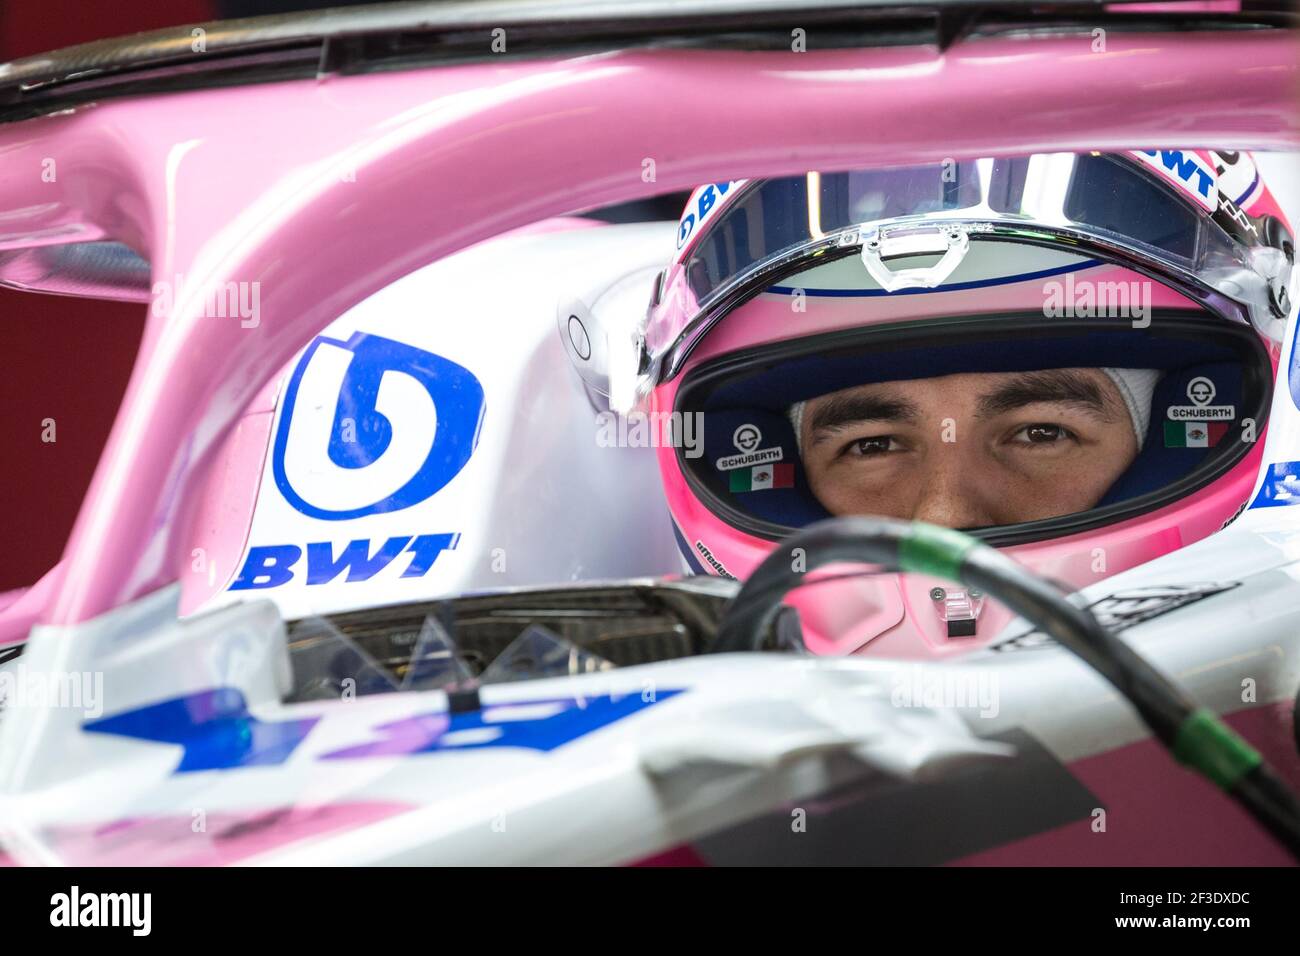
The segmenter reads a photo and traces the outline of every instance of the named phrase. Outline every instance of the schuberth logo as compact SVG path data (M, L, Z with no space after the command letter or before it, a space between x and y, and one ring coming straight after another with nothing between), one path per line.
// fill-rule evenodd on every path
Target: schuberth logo
M1235 406L1229 405L1214 406L1210 404L1218 392L1212 381L1205 377L1195 377L1189 383L1187 389L1187 397L1193 404L1189 406L1168 406L1167 417L1173 421L1232 421L1235 417Z
M758 448L762 440L762 433L756 425L746 423L739 426L733 434L733 443L741 454L719 458L715 464L719 472L782 461L784 451L778 446L765 449Z

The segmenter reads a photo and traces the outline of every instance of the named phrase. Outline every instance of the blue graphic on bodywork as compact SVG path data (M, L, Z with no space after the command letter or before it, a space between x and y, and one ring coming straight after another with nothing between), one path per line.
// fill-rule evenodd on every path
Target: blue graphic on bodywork
M648 698L641 694L545 700L486 707L482 710L453 714L442 712L418 715L382 725L375 729L386 736L376 741L324 754L326 760L487 748L512 747L548 752L678 694L680 690L660 690ZM539 708L548 710L545 716L529 717L528 713Z
M439 712L417 715L374 728L380 739L320 755L322 759L341 759L474 749L510 747L548 752L678 694L681 690L659 690L654 693L554 699L485 706L482 710L452 714ZM244 695L234 688L218 688L153 704L84 724L84 730L183 747L184 752L175 773L283 764L322 718L316 717L265 722L249 713Z
M1265 470L1264 480L1255 498L1251 504L1251 508L1273 507L1300 504L1300 461L1274 463Z
M324 520L343 520L400 510L422 502L440 490L462 470L476 448L485 406L484 390L476 377L467 369L443 357L394 340L358 332L345 342L320 335L308 346L289 379L283 401L283 410L272 448L272 466L276 484L287 501L301 513ZM284 462L301 380L319 347L323 344L347 350L353 354L340 388L327 448L319 449L337 467L349 469L367 468L386 453L394 439L392 422L376 408L383 376L395 372L411 377L428 393L436 413L436 429L432 446L416 473L395 493L365 506L341 510L325 509L306 500L290 482Z
M317 717L270 722L260 720L250 714L243 694L235 688L216 688L150 705L84 724L88 732L110 734L154 742L179 745L185 749L182 758L174 773L180 773L248 766L261 766L283 764L321 718Z

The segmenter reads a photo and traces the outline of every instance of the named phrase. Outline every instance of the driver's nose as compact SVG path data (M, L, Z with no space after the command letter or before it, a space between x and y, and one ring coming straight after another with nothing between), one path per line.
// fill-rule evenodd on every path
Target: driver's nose
M973 528L988 527L996 524L997 489L986 488L975 464L964 460L962 455L953 447L947 447L940 453L929 457L921 481L921 486L911 519L952 528Z

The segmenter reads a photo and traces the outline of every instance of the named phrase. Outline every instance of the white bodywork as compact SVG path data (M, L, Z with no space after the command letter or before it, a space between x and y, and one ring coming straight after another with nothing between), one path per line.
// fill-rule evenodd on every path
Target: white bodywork
M673 226L667 222L574 229L523 233L484 243L404 277L333 322L318 338L343 343L360 333L383 337L457 363L479 380L485 396L476 449L448 485L409 507L342 520L317 518L294 505L278 486L273 467L279 454L290 484L306 502L342 513L373 505L417 472L438 428L432 400L414 379L398 370L384 375L377 404L392 424L392 444L367 467L347 469L333 463L324 451L351 355L341 346L323 343L306 363L296 359L281 381L251 529L241 552L234 552L225 529L198 541L228 586L247 565L251 548L294 546L305 550L284 584L228 592L206 606L241 597L270 597L288 617L502 587L680 572L681 567L651 448L610 445L598 414L565 354L557 329L556 308L578 297L605 319L630 329L645 307L652 277L672 252ZM343 572L324 586L308 584L306 544L327 542L335 558L353 541L364 541L370 558L390 539L456 534L456 547L440 551L427 573L406 575L414 557L409 549L370 575ZM305 366L294 402L285 402L285 384L300 365ZM282 429L287 439L281 456L274 442ZM200 575L185 584L198 590L205 583ZM494 334L482 334L489 315Z

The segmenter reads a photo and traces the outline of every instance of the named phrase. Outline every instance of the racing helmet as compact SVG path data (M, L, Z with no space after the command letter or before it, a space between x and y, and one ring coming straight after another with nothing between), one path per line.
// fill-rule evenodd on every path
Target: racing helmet
M828 507L824 467L811 452L809 407L889 383L929 399L936 385L964 382L1084 379L1121 410L1128 451L1090 492L1070 470L1051 474L1047 484L1074 504L1017 512L1017 461L999 478L955 467L945 491L981 499L982 509L951 509L951 522L905 508L892 517L938 519L986 540L1072 591L1211 535L1243 510L1256 481L1289 293L1295 246L1283 215L1247 153L1160 149L1125 153L1044 154L708 184L694 191L679 225L676 256L655 282L650 309L638 336L640 396L685 437L658 449L659 465L682 556L691 571L744 578L792 531L833 514L874 513L870 494L856 508ZM787 599L799 610L805 645L814 652L934 656L966 650L998 635L1011 613L976 592L916 574L838 574L822 569ZM914 501L910 486L930 477L889 473L889 493ZM941 411L925 426L938 435L958 422Z

